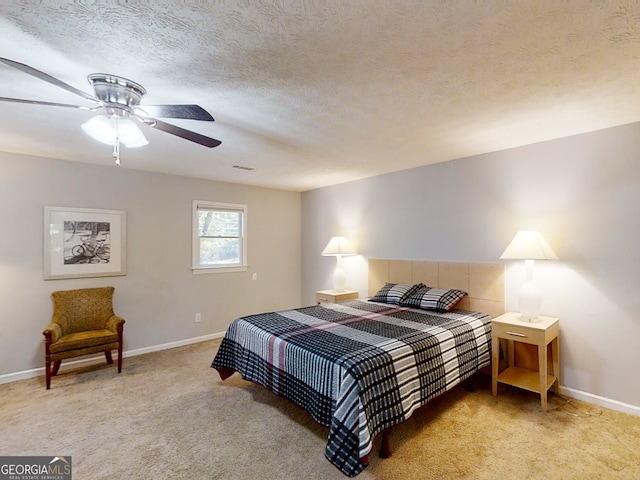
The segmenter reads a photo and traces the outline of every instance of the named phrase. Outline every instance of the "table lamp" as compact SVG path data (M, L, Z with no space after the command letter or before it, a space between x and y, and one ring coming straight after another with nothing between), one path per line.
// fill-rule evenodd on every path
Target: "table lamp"
M502 259L525 259L526 273L525 281L519 293L519 306L522 320L532 321L538 318L541 305L541 295L539 289L533 281L533 268L535 260L552 259L559 259L540 233L536 231L519 231L500 257Z
M344 255L355 255L356 253L349 241L345 237L339 236L333 236L321 254L323 256L336 256L337 262L333 277L333 289L336 291L344 291L346 288L346 277L341 264L343 254Z

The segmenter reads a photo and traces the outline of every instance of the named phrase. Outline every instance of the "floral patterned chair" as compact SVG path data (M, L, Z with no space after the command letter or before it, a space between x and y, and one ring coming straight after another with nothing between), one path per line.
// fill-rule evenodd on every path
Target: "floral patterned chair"
M123 327L125 320L114 314L112 300L115 287L102 287L61 291L56 291L52 293L54 307L51 322L44 330L45 348L46 388L50 389L51 377L57 374L62 360L69 358L97 353L104 352L108 365L113 363L111 351L116 349L118 353L117 369L120 374L122 367L123 337Z

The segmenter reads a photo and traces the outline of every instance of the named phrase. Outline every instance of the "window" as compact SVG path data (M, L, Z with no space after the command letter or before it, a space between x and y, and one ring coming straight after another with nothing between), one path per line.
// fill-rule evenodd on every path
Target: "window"
M195 273L205 273L243 271L247 270L246 239L246 228L247 206L243 205L193 200L193 239L192 268Z

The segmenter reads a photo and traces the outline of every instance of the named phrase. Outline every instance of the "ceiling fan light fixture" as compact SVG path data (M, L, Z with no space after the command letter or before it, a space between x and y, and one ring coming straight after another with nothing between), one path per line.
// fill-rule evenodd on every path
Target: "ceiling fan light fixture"
M115 121L120 140L127 148L136 148L148 145L148 141L138 126L130 119L117 118Z
M136 148L148 145L148 141L140 129L132 120L126 118L110 117L102 115L98 115L93 117L81 125L82 130L92 138L100 142L111 146L115 145L117 140L129 148Z
M103 115L98 115L93 117L81 125L82 130L93 139L105 144L113 146L116 140L117 132L109 118Z

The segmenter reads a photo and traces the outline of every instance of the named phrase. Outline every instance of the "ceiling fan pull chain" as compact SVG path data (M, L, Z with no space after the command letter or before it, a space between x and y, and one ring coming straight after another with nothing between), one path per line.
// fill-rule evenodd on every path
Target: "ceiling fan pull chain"
M116 139L114 143L114 149L112 155L112 156L115 160L116 165L120 167L120 142L119 137L116 137Z

